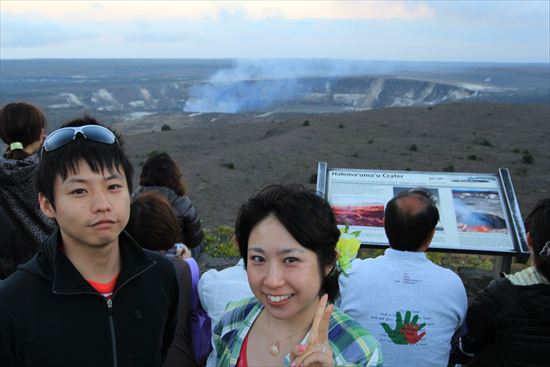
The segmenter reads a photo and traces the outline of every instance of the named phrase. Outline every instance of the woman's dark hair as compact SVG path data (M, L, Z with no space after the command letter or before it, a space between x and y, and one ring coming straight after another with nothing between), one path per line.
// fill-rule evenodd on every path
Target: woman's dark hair
M529 234L532 240L531 244L533 249L533 261L538 271L548 280L550 280L550 257L547 251L543 254L540 253L546 246L550 247L550 198L546 198L539 201L532 210L525 220L525 229Z
M340 235L332 210L327 201L313 193L305 190L302 186L296 185L287 186L273 185L265 188L248 200L239 210L235 226L235 234L241 256L244 260L246 267L249 236L254 227L269 215L273 215L285 228L300 245L316 253L322 280L320 293L327 293L330 302L334 302L339 296L338 278L339 274L335 266L337 258L336 245ZM325 277L324 270L328 266L334 269Z
M46 120L44 114L36 107L30 104L22 102L15 102L6 105L0 109L0 138L7 144L18 142L22 144L24 148L40 139L46 126ZM12 150L8 148L4 154L6 158L20 160L29 156L30 154L21 149Z
M182 178L183 176L181 170L173 159L166 153L160 153L149 157L145 163L144 163L140 177L140 186L162 186L170 188L179 196L184 196L187 191L185 184Z
M163 195L155 192L146 192L141 194L131 203L130 217L126 229L131 236L143 247L155 251L170 249L173 245L179 241L179 228L174 210L171 205Z

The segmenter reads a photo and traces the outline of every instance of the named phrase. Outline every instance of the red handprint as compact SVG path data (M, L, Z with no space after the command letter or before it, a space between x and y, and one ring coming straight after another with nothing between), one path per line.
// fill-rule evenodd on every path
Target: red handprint
M404 324L400 329L400 331L403 335L407 342L407 344L415 344L419 341L425 336L426 332L421 332L423 333L418 334L419 329L424 327L426 325L421 323L420 327L418 324L411 322L412 323Z
M417 333L426 326L426 323L418 324L419 315L415 315L411 320L412 315L411 311L406 311L404 320L403 322L401 311L396 311L396 324L394 330L386 323L381 323L381 325L394 343L403 345L406 344L415 344L423 338L426 334L426 332Z

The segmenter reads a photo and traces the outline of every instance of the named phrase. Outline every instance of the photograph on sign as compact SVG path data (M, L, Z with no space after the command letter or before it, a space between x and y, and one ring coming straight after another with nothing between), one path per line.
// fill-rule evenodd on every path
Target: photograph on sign
M499 195L498 191L488 190L464 190L452 189L453 201L457 223L457 229L462 232L495 233L508 233Z
M363 202L361 203L356 203L353 205L345 205L342 203L333 205L332 208L338 223L345 223L351 226L376 227L383 227L384 206L384 202L370 202L372 203Z

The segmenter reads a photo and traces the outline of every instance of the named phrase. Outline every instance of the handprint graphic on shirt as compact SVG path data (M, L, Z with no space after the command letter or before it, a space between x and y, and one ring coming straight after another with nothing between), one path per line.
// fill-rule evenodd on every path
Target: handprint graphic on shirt
M390 338L395 344L415 344L425 336L426 332L418 333L425 327L425 323L417 324L419 316L416 315L411 319L412 312L406 310L404 322L400 311L396 311L396 323L395 328L392 329L387 323L381 323L383 328Z

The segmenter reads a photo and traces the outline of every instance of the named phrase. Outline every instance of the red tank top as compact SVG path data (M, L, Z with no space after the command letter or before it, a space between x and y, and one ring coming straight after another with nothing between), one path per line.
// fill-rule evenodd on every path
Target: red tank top
M248 367L247 359L246 355L247 355L248 333L244 340L240 351L239 357L237 361L236 367Z

